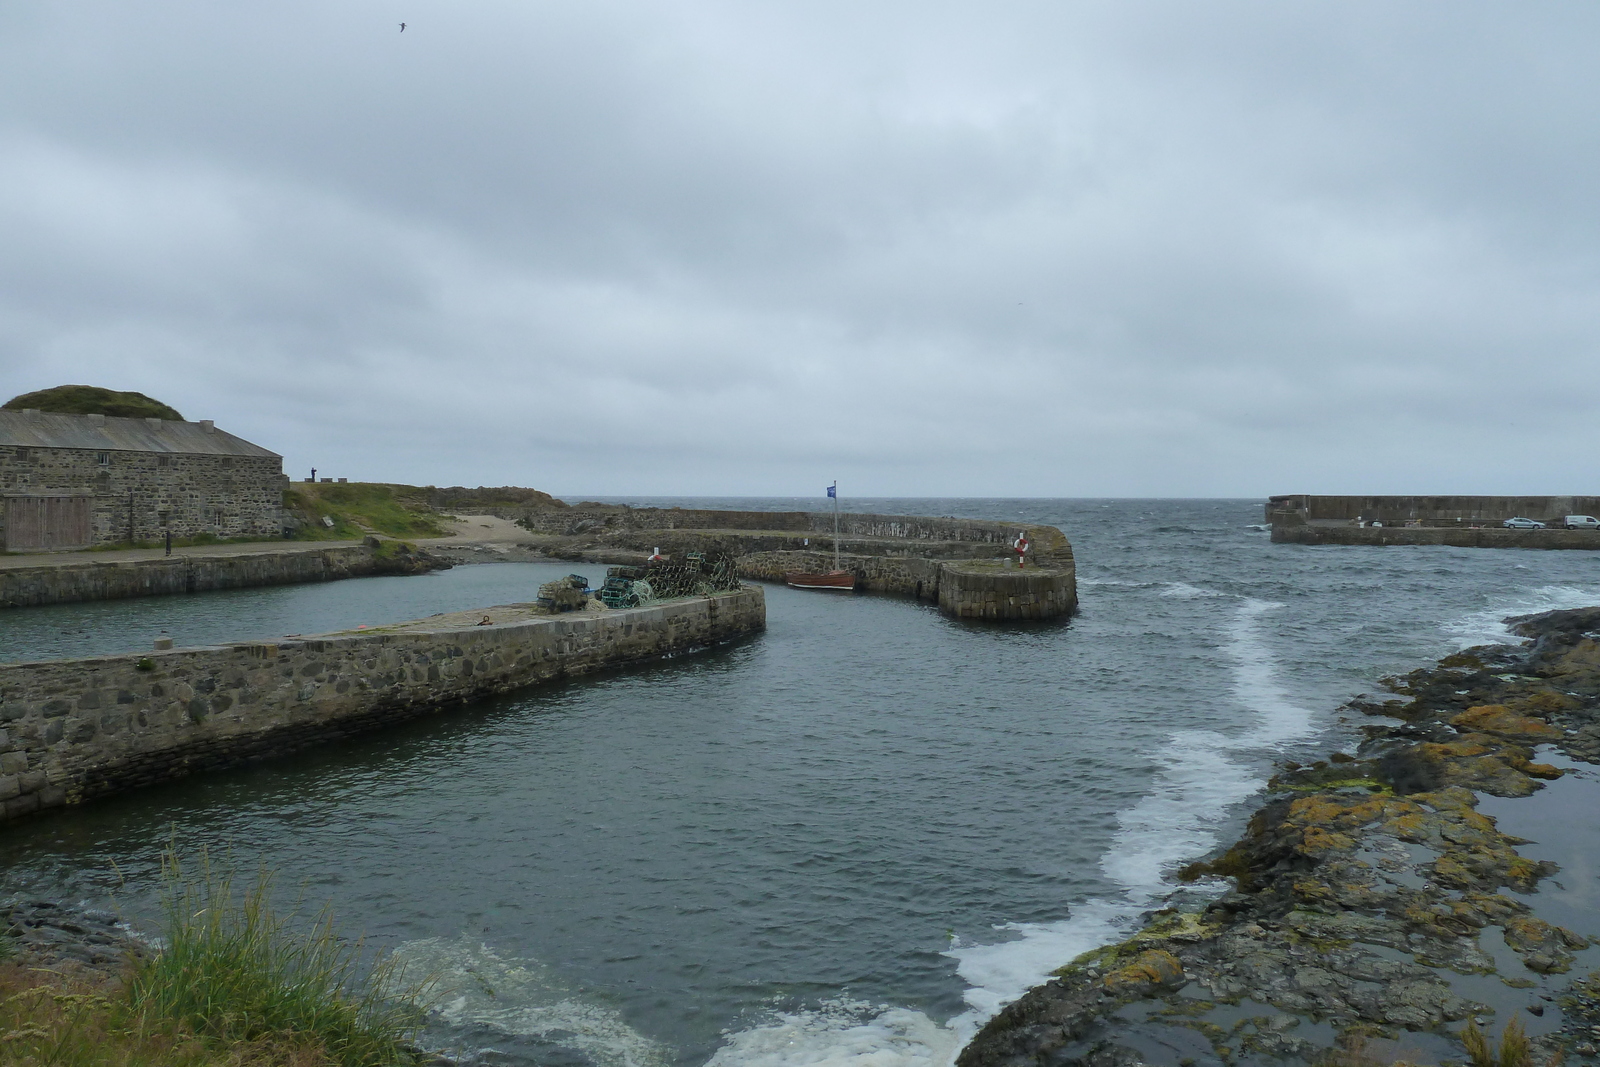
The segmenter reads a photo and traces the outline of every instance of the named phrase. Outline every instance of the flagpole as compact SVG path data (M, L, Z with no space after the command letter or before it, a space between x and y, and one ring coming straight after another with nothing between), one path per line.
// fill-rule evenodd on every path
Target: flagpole
M834 570L838 571L842 569L840 565L839 532L839 508L837 492L837 480L832 485L830 494L833 498L834 510L834 547L835 563Z

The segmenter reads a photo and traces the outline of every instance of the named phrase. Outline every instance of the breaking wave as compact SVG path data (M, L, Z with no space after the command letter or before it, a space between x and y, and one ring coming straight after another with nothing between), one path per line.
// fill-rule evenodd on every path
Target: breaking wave
M575 994L536 961L503 958L487 946L468 939L429 939L403 943L394 953L409 975L435 975L440 999L432 1021L477 1045L497 1034L521 1038L556 1039L560 1045L579 1051L599 1067L670 1067L674 1059L669 1048L632 1029L615 1009Z
M1441 625L1441 631L1461 648L1484 644L1519 643L1522 639L1512 634L1504 621L1508 617L1541 613L1546 611L1593 606L1600 602L1600 587L1585 587L1574 585L1546 585L1526 592L1494 599L1488 606Z
M1229 619L1225 649L1230 661L1233 697L1248 716L1242 732L1184 730L1171 734L1154 758L1158 770L1147 795L1119 817L1120 827L1099 864L1122 891L1113 898L1089 900L1074 907L1070 918L1053 923L1010 923L998 928L1008 939L985 944L963 944L955 938L947 951L968 987L963 995L969 1009L942 1027L921 1012L853 1002L833 1002L818 1010L780 1013L770 1022L730 1035L708 1067L805 1067L848 1063L876 1067L944 1067L987 1018L1040 982L1063 963L1117 938L1171 888L1166 876L1176 864L1196 858L1217 846L1220 823L1229 809L1253 796L1263 785L1258 769L1237 757L1304 739L1313 729L1312 715L1288 696L1262 633L1261 619L1282 604L1243 597ZM1231 596L1181 583L1170 583L1161 595L1187 599Z

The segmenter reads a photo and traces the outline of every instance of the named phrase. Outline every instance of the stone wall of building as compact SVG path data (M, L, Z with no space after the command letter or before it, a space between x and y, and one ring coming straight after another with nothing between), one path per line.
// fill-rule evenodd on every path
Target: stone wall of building
M286 753L357 732L373 730L440 708L554 679L659 659L737 639L765 628L765 604L760 587L630 609L532 618L490 626L428 628L425 620L398 632L350 633L272 643L244 643L128 655L0 666L0 819L14 818L205 770Z
M279 537L283 527L282 494L288 483L277 457L77 449L0 447L0 494L89 496L92 509L92 544L160 540L168 528L176 538L208 534L224 537ZM0 544L4 544L4 508L0 506Z

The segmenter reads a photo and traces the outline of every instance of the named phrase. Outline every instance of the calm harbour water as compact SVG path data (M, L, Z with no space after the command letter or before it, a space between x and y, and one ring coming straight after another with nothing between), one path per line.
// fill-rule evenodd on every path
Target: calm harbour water
M957 623L912 600L768 589L769 631L732 648L650 669L535 690L239 772L200 777L0 829L5 889L102 901L114 895L128 913L147 914L161 848L227 847L246 868L264 862L281 871L285 891L332 903L343 925L443 976L452 990L429 1037L434 1044L480 1050L480 1063L651 1066L806 1063L943 1064L981 1018L1074 955L1104 941L1170 888L1162 875L1232 836L1274 761L1350 742L1337 707L1381 678L1499 635L1503 615L1600 602L1600 553L1278 546L1244 526L1261 520L1254 501L852 500L852 509L1041 521L1062 527L1077 551L1082 612L1068 623L998 627ZM333 585L10 612L0 619L0 643L52 612L50 627L98 632L151 624L148 611L206 611L173 624L192 641L304 632L526 598L529 594L454 601L577 569L561 564L517 577L504 566L463 567L431 578L357 580ZM632 500L700 506L812 508L821 501Z

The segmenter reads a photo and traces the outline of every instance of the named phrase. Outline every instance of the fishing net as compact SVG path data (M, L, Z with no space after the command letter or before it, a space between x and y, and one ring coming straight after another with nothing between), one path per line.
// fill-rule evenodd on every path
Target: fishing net
M621 566L608 569L606 581L599 594L608 607L632 607L653 601L739 589L734 556L723 553L687 552L681 560L653 560L642 566Z

